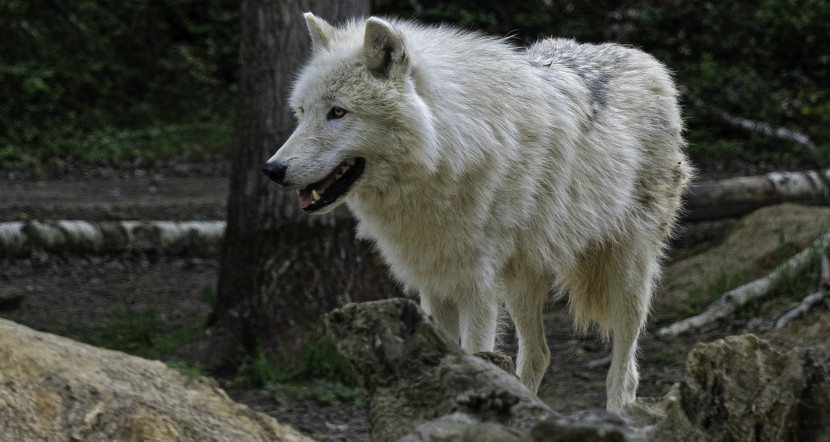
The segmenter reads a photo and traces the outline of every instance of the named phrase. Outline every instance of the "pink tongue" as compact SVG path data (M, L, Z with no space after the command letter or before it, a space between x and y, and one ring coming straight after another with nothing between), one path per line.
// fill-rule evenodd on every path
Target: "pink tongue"
M298 195L298 201L300 209L304 209L311 205L312 201L312 195L311 191L306 190L302 190Z
M339 170L339 165L337 169L321 181L317 183L307 187L299 192L298 199L299 208L304 209L310 206L313 202L312 195L312 190L316 190L319 195L322 195L335 179L336 172Z

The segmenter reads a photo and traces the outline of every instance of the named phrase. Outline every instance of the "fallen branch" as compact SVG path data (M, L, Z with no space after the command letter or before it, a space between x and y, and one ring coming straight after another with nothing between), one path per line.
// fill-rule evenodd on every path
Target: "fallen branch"
M830 286L830 259L827 254L823 254L821 258L821 278L818 285L818 289L814 292L806 296L797 307L787 312L778 319L775 324L775 328L782 328L805 314L815 305L821 303L827 294L827 290Z
M673 337L701 327L731 315L737 308L766 295L776 288L779 280L782 275L800 271L808 265L812 254L818 251L824 255L830 243L830 232L827 232L811 244L808 248L797 254L779 266L768 275L726 292L718 300L714 302L701 314L679 321L661 329L656 333L660 337Z
M783 328L793 321L799 318L805 314L814 306L822 302L826 296L826 291L823 290L814 292L805 297L797 307L787 312L778 319L775 324L775 328Z
M724 110L709 104L698 98L686 93L687 97L691 103L706 110L715 115L731 126L755 133L759 133L768 137L775 138L800 145L806 148L814 155L818 153L816 146L806 134L782 127L775 127L767 123L733 115Z

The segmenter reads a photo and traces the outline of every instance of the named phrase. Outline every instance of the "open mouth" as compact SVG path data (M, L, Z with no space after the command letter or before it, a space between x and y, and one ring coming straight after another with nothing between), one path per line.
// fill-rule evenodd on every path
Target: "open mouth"
M345 194L354 183L361 175L364 169L365 161L362 157L353 159L348 159L339 165L325 178L298 191L298 199L299 207L308 212L314 212L333 203L341 196Z

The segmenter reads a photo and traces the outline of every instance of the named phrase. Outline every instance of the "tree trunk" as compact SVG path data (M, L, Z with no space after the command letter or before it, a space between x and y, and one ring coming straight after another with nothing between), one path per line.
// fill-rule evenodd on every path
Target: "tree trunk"
M399 293L382 262L367 244L354 240L354 221L345 207L321 217L309 217L298 208L295 191L283 190L266 179L260 172L262 165L290 135L295 125L287 104L291 83L297 71L310 55L310 39L301 12L312 11L334 24L351 17L369 15L369 0L325 1L321 0L287 1L243 0L241 4L240 106L228 209L227 230L223 248L218 286L218 303L212 319L213 329L228 332L238 347L249 352L260 347L271 357L290 363L300 352L303 342L316 333L322 333L322 315L342 303L382 298Z

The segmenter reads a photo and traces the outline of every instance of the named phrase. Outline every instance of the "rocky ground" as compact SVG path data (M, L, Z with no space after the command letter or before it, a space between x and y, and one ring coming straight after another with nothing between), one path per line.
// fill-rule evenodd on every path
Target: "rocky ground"
M785 347L801 345L817 347L825 362L830 351L826 337L830 335L830 316L825 305L813 309L807 317L782 330L774 330L771 323L797 301L792 295L771 297L746 311L694 333L670 340L657 339L655 330L693 310L701 294L727 289L768 272L784 255L804 248L820 229L828 227L828 209L805 209L787 206L752 215L743 221L724 223L706 245L675 251L656 299L653 319L640 347L640 396L660 396L682 377L687 353L698 343L749 331ZM159 322L172 329L185 328L206 319L218 269L217 256L173 256L124 254L115 256L33 254L29 258L0 260L0 316L40 330L81 338L103 333L126 312L153 311ZM228 185L227 172L212 164L146 164L130 170L69 168L49 179L8 173L0 177L0 220L56 219L116 220L121 219L222 219ZM565 305L559 301L550 305L545 320L553 360L539 394L554 410L566 413L603 405L608 346L593 335L581 336L573 334ZM361 440L367 435L365 410L351 403L321 403L316 399L274 401L272 395L263 391L228 388L233 398L317 438L331 440ZM505 349L512 346L508 330L503 338Z

